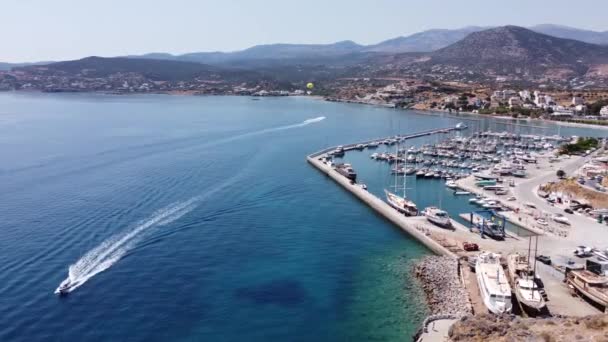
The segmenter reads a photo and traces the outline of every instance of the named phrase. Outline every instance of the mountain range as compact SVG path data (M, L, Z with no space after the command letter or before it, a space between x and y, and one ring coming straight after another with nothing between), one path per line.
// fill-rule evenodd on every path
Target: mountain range
M344 41L332 44L281 44L259 45L245 50L233 52L209 52L174 55L162 53L110 58L93 57L75 61L69 61L49 64L42 68L38 66L25 66L20 68L45 74L105 77L114 73L135 73L153 80L189 80L193 79L252 80L256 79L283 82L301 82L305 79L325 80L343 77L353 77L387 75L396 76L410 75L421 76L431 72L438 66L448 66L443 72L470 73L493 75L557 76L563 79L587 75L593 70L592 74L604 79L608 73L608 46L595 42L608 42L608 33L588 31L553 25L539 25L531 29L515 26L508 26L488 28L480 27L468 27L456 30L431 30L382 42L374 45L364 46L351 41ZM587 41L559 37L555 35L580 38ZM552 32L553 36L538 31Z
M398 37L380 42L372 45L360 45L352 41L343 41L331 44L280 44L258 45L244 50L232 52L201 52L176 55L165 53L156 53L128 56L132 58L145 58L189 61L210 64L246 64L252 61L297 59L295 60L320 59L357 53L381 53L388 54L412 52L432 52L444 48L461 40L470 34L490 29L494 27L469 26L457 29L432 29L406 36ZM608 45L608 31L601 32L579 29L565 26L549 24L543 24L530 27L532 31L556 37L577 40L588 43L602 45Z

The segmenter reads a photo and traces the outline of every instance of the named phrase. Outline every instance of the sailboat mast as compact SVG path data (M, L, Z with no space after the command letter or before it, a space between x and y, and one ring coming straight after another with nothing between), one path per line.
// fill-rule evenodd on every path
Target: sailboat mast
M403 179L403 198L406 198L406 191L407 173L407 146L404 142L404 163L403 170L404 168Z
M399 167L399 142L397 139L396 148L396 157L395 176L395 193L397 193L398 185Z

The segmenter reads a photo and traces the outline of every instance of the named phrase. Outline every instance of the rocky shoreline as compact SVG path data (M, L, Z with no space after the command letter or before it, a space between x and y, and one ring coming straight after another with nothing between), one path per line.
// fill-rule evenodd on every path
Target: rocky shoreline
M424 258L415 264L414 269L415 275L419 280L425 293L429 308L432 315L446 315L463 316L472 314L472 310L467 291L461 282L459 274L459 265L458 260L451 257L443 256L429 256Z

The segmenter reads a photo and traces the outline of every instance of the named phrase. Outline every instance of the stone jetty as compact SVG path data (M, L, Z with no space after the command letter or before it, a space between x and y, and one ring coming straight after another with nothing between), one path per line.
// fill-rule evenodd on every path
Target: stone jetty
M427 298L432 315L444 315L463 316L472 314L472 310L467 291L464 287L459 274L459 264L458 260L451 257L443 256L428 256L419 261L414 267L416 276L420 281Z

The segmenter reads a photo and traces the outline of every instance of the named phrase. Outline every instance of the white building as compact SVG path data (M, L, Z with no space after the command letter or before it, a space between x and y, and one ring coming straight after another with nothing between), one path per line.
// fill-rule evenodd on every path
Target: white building
M600 115L603 117L608 117L608 106L603 106L600 111Z
M531 99L531 94L528 90L524 90L519 92L519 95L523 101Z

